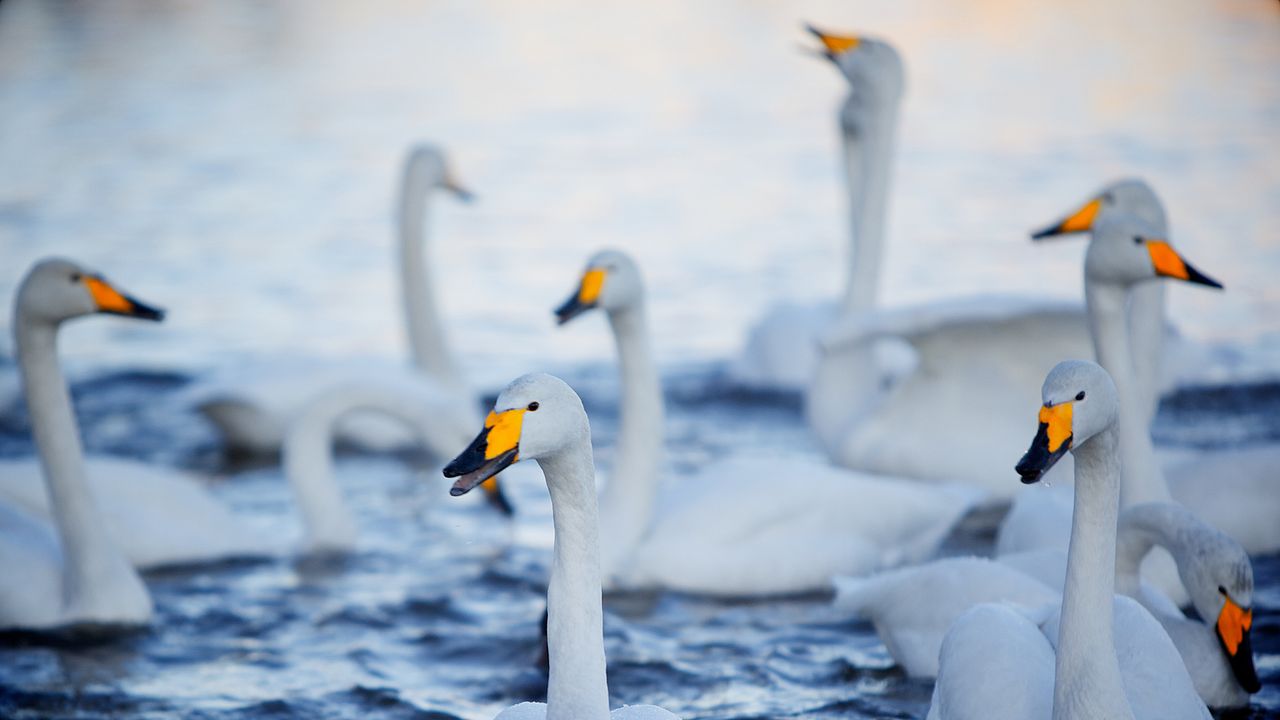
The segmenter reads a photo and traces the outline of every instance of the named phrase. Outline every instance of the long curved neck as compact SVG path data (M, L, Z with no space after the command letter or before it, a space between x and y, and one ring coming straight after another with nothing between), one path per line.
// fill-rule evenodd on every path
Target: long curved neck
M589 436L556 455L538 459L546 479L551 498L555 539L547 602L547 635L549 666L546 716L548 720L608 720L609 708L603 637L602 597L598 546L599 528L594 472Z
M86 481L84 458L77 425L57 357L57 325L29 320L19 312L15 318L15 341L33 435L41 460L51 507L64 558L63 579L63 601L66 606L83 606L94 602L97 590L114 584L117 573L128 565L110 541Z
M1117 446L1120 442L1116 428L1109 428L1074 449L1076 491L1057 649L1053 718L1059 720L1086 717L1132 717L1124 692L1113 640L1113 604L1120 467Z
M399 254L402 292L407 331L413 364L423 372L438 379L448 387L459 388L463 386L462 376L449 352L443 328L437 309L430 273L427 268L426 255L429 196L436 183L419 160L411 159L405 169L399 206Z
M1098 361L1113 377L1120 397L1120 450L1123 466L1123 480L1120 497L1122 508L1141 502L1169 502L1171 498L1166 482L1156 461L1148 424L1149 397L1143 393L1134 376L1135 364L1131 353L1126 318L1127 293L1123 286L1086 279L1086 299L1091 332Z
M606 572L615 571L625 555L641 538L650 524L663 452L664 424L664 408L661 384L652 353L644 304L638 301L634 306L610 312L608 317L615 336L620 366L620 378L622 389L621 420L615 466L600 498L600 511L608 528L605 564Z
M1144 413L1144 424L1149 428L1158 409L1163 371L1165 332L1165 297L1166 283L1158 281L1153 281L1140 284L1129 291L1128 312L1128 325L1135 368L1138 372L1137 381Z
M1193 529L1199 524L1188 510L1172 503L1144 503L1125 509L1119 516L1116 558L1116 591L1141 601L1145 598L1141 590L1141 566L1144 559L1154 546L1158 545L1169 551L1179 565L1184 561L1184 549L1179 539L1179 531Z
M850 223L849 267L840 312L844 317L873 308L876 303L882 260L891 171L898 112L899 98L891 99L851 98L847 103L871 102L871 106L858 108L859 120L855 128L847 122L842 122L842 135L849 201Z

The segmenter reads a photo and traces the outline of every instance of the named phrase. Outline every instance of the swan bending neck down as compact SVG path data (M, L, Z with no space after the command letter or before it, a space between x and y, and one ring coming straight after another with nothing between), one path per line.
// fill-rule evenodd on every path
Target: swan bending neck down
M598 539L599 525L589 423L579 397L565 382L546 374L529 374L514 380L499 396L478 437L443 470L446 477L458 478L450 492L455 496L464 494L510 465L522 459L535 459L542 468L551 497L555 538L547 604L547 635L549 671L546 705L525 703L508 708L497 716L502 719L545 718L552 720L603 720L609 717L666 720L676 716L655 706L632 706L610 713L604 650Z
M1052 716L1056 720L1083 718L1208 718L1176 649L1151 616L1127 599L1114 600L1117 522L1120 481L1118 414L1121 410L1116 386L1103 368L1086 361L1068 361L1055 366L1044 382L1038 432L1016 469L1025 483L1037 483L1059 458L1071 451L1075 458L1076 494L1071 537L1056 649L1027 618L1003 606L980 605L956 620L943 642L938 678L929 717L945 719L1010 717L1027 718ZM1147 678L1122 677L1113 634L1114 612L1135 612L1135 624L1155 627L1145 647ZM999 679L980 681L995 672Z
M343 553L355 550L357 531L355 521L335 479L331 449L339 422L349 414L371 412L387 415L405 425L433 458L448 457L460 443L465 442L478 419L470 405L459 407L460 399L451 394L441 393L431 385L382 384L372 380L352 382L330 388L316 395L303 409L290 427L283 449L283 467L302 517L305 535L304 546L308 553ZM513 512L494 478L484 484L486 499L506 516Z
M47 529L19 511L0 505L0 522L9 529L0 534L0 558L11 578L21 578L21 582L5 582L0 589L0 628L39 629L70 625L134 625L147 623L153 610L150 598L138 575L110 540L86 481L82 447L64 379L58 366L56 341L61 322L93 313L108 313L149 320L162 320L163 312L135 300L113 288L105 279L65 259L47 259L36 264L27 274L18 291L14 321L15 344L35 442L43 466L57 539L55 548L39 542Z

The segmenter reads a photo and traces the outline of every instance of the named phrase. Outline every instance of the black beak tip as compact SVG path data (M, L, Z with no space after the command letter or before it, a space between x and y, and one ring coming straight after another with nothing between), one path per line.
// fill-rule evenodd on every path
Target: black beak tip
M458 497L466 494L467 490L458 487L454 487L449 490L451 496ZM458 475L450 475L446 474L446 477L455 477Z
M1058 234L1056 228L1046 228L1040 230L1034 231L1030 233L1030 238L1033 240L1041 240L1053 237Z

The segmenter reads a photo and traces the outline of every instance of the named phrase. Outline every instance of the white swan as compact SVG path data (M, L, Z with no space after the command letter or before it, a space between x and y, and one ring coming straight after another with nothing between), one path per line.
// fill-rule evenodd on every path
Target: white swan
M1075 508L1059 628L1048 618L1049 638L1029 619L1006 606L985 604L968 611L953 624L942 644L938 676L928 717L937 720L1050 717L1060 720L1071 718L1210 718L1170 638L1145 609L1126 597L1114 598L1116 534L1120 487L1119 420L1122 405L1115 385L1102 367L1085 361L1069 361L1056 365L1044 382L1038 433L1017 468L1025 483L1035 483L1069 449L1075 457ZM1113 634L1116 624L1124 630Z
M1138 601L1160 622L1175 644L1202 700L1213 709L1243 707L1259 686L1250 646L1252 568L1244 548L1176 504L1147 502L1120 512L1116 569L1116 591ZM1066 553L1059 550L1037 550L1001 558L998 562L983 558L949 558L862 578L836 578L836 605L871 621L895 661L912 677L936 677L939 653L946 630L963 613L979 603L1010 603L1031 610L1060 599L1065 579ZM1186 617L1167 598L1140 580L1139 566L1154 545L1172 552L1180 575L1201 617L1214 619L1212 626Z
M615 337L621 370L622 414L615 467L599 501L606 532L603 545L606 583L623 587L663 587L702 594L753 595L788 593L828 588L831 575L862 573L928 558L980 495L966 488L940 488L853 472L803 458L781 458L741 454L717 462L695 475L660 489L664 438L662 389L649 345L643 282L637 265L624 253L608 250L593 255L575 293L556 312L561 324L595 307L606 312ZM778 492L787 482L803 484L804 492ZM732 512L726 512L725 503L732 500Z
M544 374L529 374L516 379L500 394L478 437L443 470L446 477L457 478L450 494L462 495L518 460L536 459L542 470L551 496L555 539L547 602L547 639L549 663L547 703L521 703L498 714L499 720L605 720L670 720L677 716L656 706L629 706L610 712L604 654L599 549L599 525L589 421L577 394L560 379Z
M398 214L399 230L399 265L407 334L411 352L411 366L401 369L390 367L371 368L350 363L319 363L314 361L241 367L219 372L194 384L184 395L184 402L197 408L216 425L228 449L252 453L273 453L280 449L288 426L300 407L320 388L374 375L408 385L418 382L437 384L439 392L456 394L465 401L478 406L448 348L436 306L429 272L425 263L427 210L430 193L439 187L467 200L471 197L449 174L444 154L437 146L425 145L412 149L405 163ZM366 445L384 446L404 440L400 427L368 423L343 425L343 436Z
M7 502L0 502L0 567L4 567L7 580L0 584L0 629L40 630L75 625L143 625L152 615L152 602L137 573L112 543L88 487L78 430L57 358L57 333L61 322L93 313L110 313L158 321L163 314L119 292L103 279L67 260L51 259L38 262L27 274L18 290L14 318L15 345L33 432L54 512L52 525Z
M243 525L192 476L170 468L160 468L127 459L95 457L83 463L88 491L95 499L106 534L135 567L145 569L168 565L204 562L262 554L265 544L259 535ZM33 516L50 522L54 518L57 505L44 488L45 464L34 459L0 460L0 502L16 507ZM29 273L23 287L59 286L61 275L74 272L85 278L91 274L64 260L38 262ZM52 293L36 294L24 299L20 289L15 315L15 333L50 312L40 304L57 302ZM34 425L38 413L57 413L56 407L46 408L41 403L57 404L60 400L33 389L30 370L23 375ZM50 362L50 372L57 373L56 359L51 354L30 358L28 363Z
M851 91L840 112L851 216L851 270L843 304L838 311L823 311L834 320L817 339L798 340L796 333L817 323L787 312L768 326L781 329L775 342L765 327L757 329L751 342L751 354L804 359L807 420L833 462L849 468L928 480L958 480L982 487L998 498L1008 498L1013 491L1000 479L1007 470L999 459L1017 451L1021 441L1016 419L1021 400L1037 391L1045 369L1062 356L1081 356L1089 339L1078 304L1027 298L984 296L890 309L874 309L884 231L893 140L903 83L902 61L892 47L882 40L839 36L815 31L830 58L847 78ZM988 419L977 426L966 424L972 407L985 407ZM933 437L932 452L921 453L916 438ZM964 424L966 433L953 432Z
M457 421L466 416L470 409L456 407L457 398L433 392L432 386L395 383L381 384L371 379L336 386L316 394L300 412L287 433L282 453L283 470L290 484L303 521L305 551L311 553L345 553L355 550L357 533L356 523L334 475L331 449L335 438L337 424L350 413L370 411L388 415L411 429L414 436L433 457L447 457L468 440L479 417L468 427ZM484 483L486 499L506 515L513 512L498 486L496 477Z

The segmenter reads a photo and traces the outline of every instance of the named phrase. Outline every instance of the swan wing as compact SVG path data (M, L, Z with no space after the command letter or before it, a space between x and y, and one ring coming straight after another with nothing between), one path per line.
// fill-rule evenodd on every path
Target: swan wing
M939 659L939 669L928 716L932 720L1025 720L1051 717L1054 691L1055 661L1053 649L1035 624L1010 607L996 604L981 604L967 611L954 622L943 639Z

